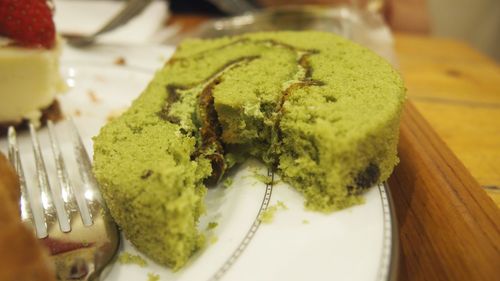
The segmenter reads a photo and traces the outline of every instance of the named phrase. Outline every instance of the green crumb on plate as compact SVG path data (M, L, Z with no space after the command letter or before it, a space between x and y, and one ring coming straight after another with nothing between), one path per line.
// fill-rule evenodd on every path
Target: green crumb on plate
M218 237L214 235L210 237L210 243L211 245L215 244L218 240Z
M277 206L270 206L264 211L260 214L259 218L262 223L270 223L273 221L275 212L277 211Z
M233 183L233 178L228 177L228 178L225 179L223 183L223 187L225 188L229 188Z
M122 264L135 264L141 266L139 267L144 267L148 265L147 261L140 256L138 255L132 254L128 252L124 252L118 257L118 261Z
M215 229L218 225L218 223L216 222L209 222L206 228L206 230L210 230Z
M288 210L288 208L285 204L285 203L279 200L277 202L277 206L284 210Z
M269 185L273 183L272 177L271 176L267 176L256 173L254 174L254 178L263 183L267 185Z
M158 274L152 273L148 273L148 281L158 281L160 280L160 276Z
M289 208L281 201L277 201L276 205L268 206L267 209L260 214L259 218L262 223L270 223L273 221L276 211L280 210L286 210Z
M305 219L301 221L303 222L301 223L305 224L309 224L309 220Z

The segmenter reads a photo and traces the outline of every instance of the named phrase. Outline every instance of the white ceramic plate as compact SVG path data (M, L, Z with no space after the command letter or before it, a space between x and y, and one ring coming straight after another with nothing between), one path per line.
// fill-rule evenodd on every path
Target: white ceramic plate
M262 183L255 177L256 173L267 175L267 169L256 160L250 160L229 175L234 179L230 188L221 187L209 190L207 198L207 215L201 219L200 229L205 232L209 242L207 247L197 253L182 270L174 272L149 260L146 267L113 263L105 281L128 281L147 280L148 273L158 274L162 280L343 280L383 281L395 278L396 240L388 191L384 185L374 186L364 195L365 204L329 214L316 213L304 209L302 196L285 184L279 183L273 186ZM66 48L62 61L62 72L71 88L60 100L64 113L74 117L88 151L92 149L91 139L111 115L115 115L128 106L143 90L154 73L173 52L173 48L159 47L136 47L132 48L100 47L84 51ZM258 215L268 207L277 205L278 201L283 202L287 209L278 208L271 223L259 223ZM30 155L28 135L21 134L21 150ZM124 238L119 251L138 252ZM217 222L217 227L211 230L206 229L208 222ZM28 177L33 177L33 168L24 167ZM40 137L43 145L47 134L42 128ZM125 59L125 65L119 65L114 62L119 58ZM0 148L5 152L6 144L3 138L0 143ZM25 161L30 161L33 157L24 155Z

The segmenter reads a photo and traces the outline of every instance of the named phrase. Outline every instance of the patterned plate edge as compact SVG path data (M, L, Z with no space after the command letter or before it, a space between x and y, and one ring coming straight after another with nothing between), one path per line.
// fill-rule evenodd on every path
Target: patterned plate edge
M380 281L396 281L398 277L399 253L399 241L398 230L393 200L390 191L387 181L383 183L378 185L382 205L383 217L383 246L381 260L377 280Z
M377 281L393 281L397 280L398 267L399 263L399 244L397 227L397 223L395 219L394 206L391 194L387 182L377 185L379 191L382 205L383 217L383 240L381 260L377 276ZM258 213L252 225L238 246L224 263L211 277L209 281L219 281L238 259L249 244L259 227L261 222L259 218L262 212L266 210L269 204L271 198L273 186L272 184L267 184L262 203ZM272 182L274 182L274 173L268 170L268 176L272 177Z
M271 177L271 184L266 184L266 188L262 202L258 213L253 223L242 240L238 246L224 263L211 277L208 281L217 281L221 279L225 274L233 265L238 259L250 243L252 239L257 231L261 223L260 217L263 212L267 210L272 194L274 179L274 173L268 170L267 174Z

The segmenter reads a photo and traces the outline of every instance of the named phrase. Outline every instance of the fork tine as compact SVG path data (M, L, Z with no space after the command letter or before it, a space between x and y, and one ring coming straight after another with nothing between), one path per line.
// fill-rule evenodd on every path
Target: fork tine
M82 189L79 193L84 196L76 196L77 198L80 197L80 200L84 200L86 199L90 201L97 199L100 201L99 193L94 192L98 190L98 186L92 172L92 167L89 159L90 159L86 151L73 119L70 117L69 121L73 137L73 144L75 155L76 161L78 165L80 176L83 182ZM93 221L92 214L88 208L82 212L82 219L84 216L89 219L92 224Z
M46 216L53 216L55 206L55 213L57 217L61 231L68 232L71 230L69 218L68 214L64 206L64 200L63 202L61 191L54 186L50 185L44 160L42 155L38 138L34 125L30 123L29 126L35 159L37 179L38 179L38 184L41 191L42 206L44 207Z
M19 153L17 144L16 131L11 125L8 129L8 157L13 168L14 167L18 175L20 184L21 192L20 206L21 210L21 217L23 221L28 220L33 221L33 219L30 207L26 190L26 182L23 169L20 161L19 160Z
M68 172L66 167L65 162L62 156L58 139L55 133L53 122L49 120L47 124L48 126L49 136L56 166L57 175L59 180L59 184L61 188L63 196L63 200L66 202L71 202L75 199L79 210L80 216L84 225L88 226L92 225L92 220L89 214L90 214L87 204L82 194L78 194L79 190L77 191L74 186L69 179Z
M71 201L73 197L71 185L65 163L60 150L59 146L59 142L57 136L55 135L53 122L50 119L47 123L50 141L54 158L56 167L57 176L59 180L59 185L61 189L62 193L63 200L67 203Z
M18 175L21 189L21 216L24 221L30 221L34 227L38 238L43 238L48 235L44 213L39 201L34 199L38 197L35 196L33 188L27 188L26 181L19 152L15 128L11 126L8 131L9 158Z
M53 241L47 241L51 252L51 257L59 280L101 280L100 276L106 272L105 267L110 263L117 252L120 238L118 229L111 217L102 199L95 179L90 168L90 161L74 123L71 119L71 124L69 132L73 139L72 145L77 155L76 166L71 165L67 168L64 160L69 160L63 156L64 151L60 145L57 136L57 128L52 122L48 122L48 133L55 160L56 170L61 185L54 183L50 184L37 133L33 125L29 124L32 145L36 168L29 160L30 168L27 172L28 182L26 179L22 164L21 153L15 129L11 126L8 131L8 157L18 174L21 190L21 215L24 223L31 225L39 239L51 237ZM70 181L68 169L80 169L82 183L77 179ZM81 217L83 224L77 219L71 219L79 211L81 216L87 216L91 225L85 225L85 218ZM78 202L83 202L83 211L75 208ZM59 222L59 230L55 224L56 218ZM64 226L65 222L71 225Z

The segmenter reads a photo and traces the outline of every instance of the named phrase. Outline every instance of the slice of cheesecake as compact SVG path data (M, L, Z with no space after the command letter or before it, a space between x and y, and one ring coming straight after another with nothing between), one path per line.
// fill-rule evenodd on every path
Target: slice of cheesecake
M59 63L59 59L61 51L60 40L52 49L27 48L12 46L8 46L0 47L0 127L6 127L9 125L16 125L28 120L38 125L45 119L56 119L61 115L57 104L56 97L59 93L65 90L66 86L60 74Z
M66 86L60 74L59 63L62 41L56 34L51 11L45 1L22 0L20 1L8 1L0 7L0 133L10 125L21 125L29 121L38 126L47 119L58 119L61 113L55 96L64 91Z

